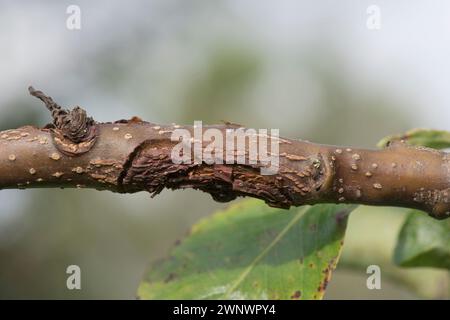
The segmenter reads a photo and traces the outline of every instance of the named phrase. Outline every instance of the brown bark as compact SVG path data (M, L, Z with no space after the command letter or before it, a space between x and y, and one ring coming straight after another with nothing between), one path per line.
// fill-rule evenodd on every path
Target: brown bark
M30 93L43 101L51 112L54 120L52 125L41 128L29 126L0 132L0 189L13 188L72 187L97 189L125 193L148 191L155 195L165 188L173 189L190 187L210 193L216 201L230 201L239 196L250 196L262 199L271 206L286 208L307 204L328 202L399 206L420 209L426 211L435 218L442 219L450 216L450 160L447 154L433 149L412 147L401 141L396 142L382 150L369 150L321 145L297 140L279 139L280 169L276 175L260 175L260 164L173 164L170 155L175 143L170 138L172 131L181 126L152 124L136 118L109 123L97 123L87 117L85 111L78 107L70 111L64 110L41 92L30 88ZM203 128L217 128L225 134L227 128L237 128L233 123ZM193 131L191 126L180 127Z

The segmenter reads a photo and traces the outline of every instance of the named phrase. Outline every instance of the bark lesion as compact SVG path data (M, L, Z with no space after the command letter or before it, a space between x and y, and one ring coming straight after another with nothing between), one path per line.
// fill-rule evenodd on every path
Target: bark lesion
M408 146L403 141L393 141L387 148L380 150L357 149L316 144L303 141L279 138L279 167L275 174L264 175L261 170L264 166L264 160L256 163L249 160L248 150L234 150L234 157L245 154L245 163L195 162L195 150L188 162L175 163L171 156L176 142L171 140L171 133L179 127L194 133L195 126L161 125L143 121L136 117L111 123L96 123L80 106L70 110L64 109L42 92L30 87L30 93L44 102L52 115L53 123L43 128L28 126L0 132L0 189L10 188L83 187L123 193L146 191L155 196L164 189L177 189L194 188L211 194L214 200L224 202L243 196L250 196L264 200L268 205L281 208L326 202L397 206L414 208L426 211L436 219L450 218L450 155L433 149ZM207 126L226 136L226 129L237 128L235 124L225 123L225 125ZM203 151L208 147L202 142L201 147Z
M320 200L322 188L327 189L333 178L332 163L326 164L326 158L319 153L303 156L290 152L283 152L279 173L272 175L261 175L260 171L262 163L250 164L248 157L245 164L208 164L204 162L197 164L193 162L176 164L171 160L171 152L175 143L167 139L147 140L136 148L131 154L118 181L122 192L133 192L145 190L151 193L152 197L157 195L165 188L174 190L179 189L191 188L203 191L210 194L214 200L221 202L227 202L242 196L250 196L264 200L270 207L288 208Z

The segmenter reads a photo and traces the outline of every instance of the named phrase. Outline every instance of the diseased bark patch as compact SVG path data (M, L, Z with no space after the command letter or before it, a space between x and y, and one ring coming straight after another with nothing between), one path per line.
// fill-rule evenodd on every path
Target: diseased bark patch
M97 123L78 107L71 110L63 109L43 93L30 88L30 93L43 101L52 114L53 123L42 128L28 126L0 132L0 188L86 187L117 192L136 192L146 190L154 196L166 188L172 189L193 188L208 192L216 201L230 201L239 196L250 196L262 199L271 206L283 208L326 202L408 207L427 211L433 218L442 219L450 217L450 158L447 153L428 148L407 146L403 141L394 142L382 150L357 149L320 145L298 140L279 139L279 169L275 175L262 175L263 164L253 164L249 161L248 150L234 150L236 156L244 154L247 162L230 164L183 163L175 164L170 157L175 143L171 141L171 134L179 125L159 125L143 121L136 117L111 123ZM236 128L233 124L209 126L225 135L227 129ZM181 126L195 135L195 126Z
M301 156L295 157L286 157L281 161L280 172L274 175L260 175L261 165L239 164L193 164L174 164L170 156L174 144L169 141L148 141L136 150L126 167L120 181L123 192L135 192L144 189L148 191L154 196L161 192L164 188L175 189L193 188L211 194L214 200L221 202L228 202L239 196L252 196L263 200L269 205L274 207L287 208L306 203L315 198L323 183L326 169L321 165L323 161L319 155L309 158Z

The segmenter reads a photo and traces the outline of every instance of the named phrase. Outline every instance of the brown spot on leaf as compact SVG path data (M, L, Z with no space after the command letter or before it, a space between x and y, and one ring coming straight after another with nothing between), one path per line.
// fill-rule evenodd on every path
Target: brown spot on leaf
M343 209L335 214L335 219L338 226L344 227L346 226L347 218L350 212L351 211L347 209Z

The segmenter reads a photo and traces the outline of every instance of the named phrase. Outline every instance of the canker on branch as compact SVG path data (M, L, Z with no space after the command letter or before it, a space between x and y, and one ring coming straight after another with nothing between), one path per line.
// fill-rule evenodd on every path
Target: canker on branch
M154 196L166 188L173 189L192 188L208 192L216 201L229 201L241 196L250 196L264 200L268 205L281 208L327 202L398 206L424 210L437 219L450 217L450 160L447 153L427 148L410 146L400 140L381 150L371 150L323 145L288 139L280 139L279 152L279 171L273 175L260 175L261 164L208 164L204 163L176 164L171 160L171 151L176 142L171 141L171 132L178 127L193 131L193 126L165 125L154 124L136 118L109 123L99 123L88 117L82 108L77 107L70 111L62 108L42 92L30 88L30 93L43 101L52 114L53 123L43 128L28 126L0 132L0 189L13 188L69 187L90 188L125 193L148 191ZM235 129L237 125L227 123L203 128L214 128L225 134L226 129Z

